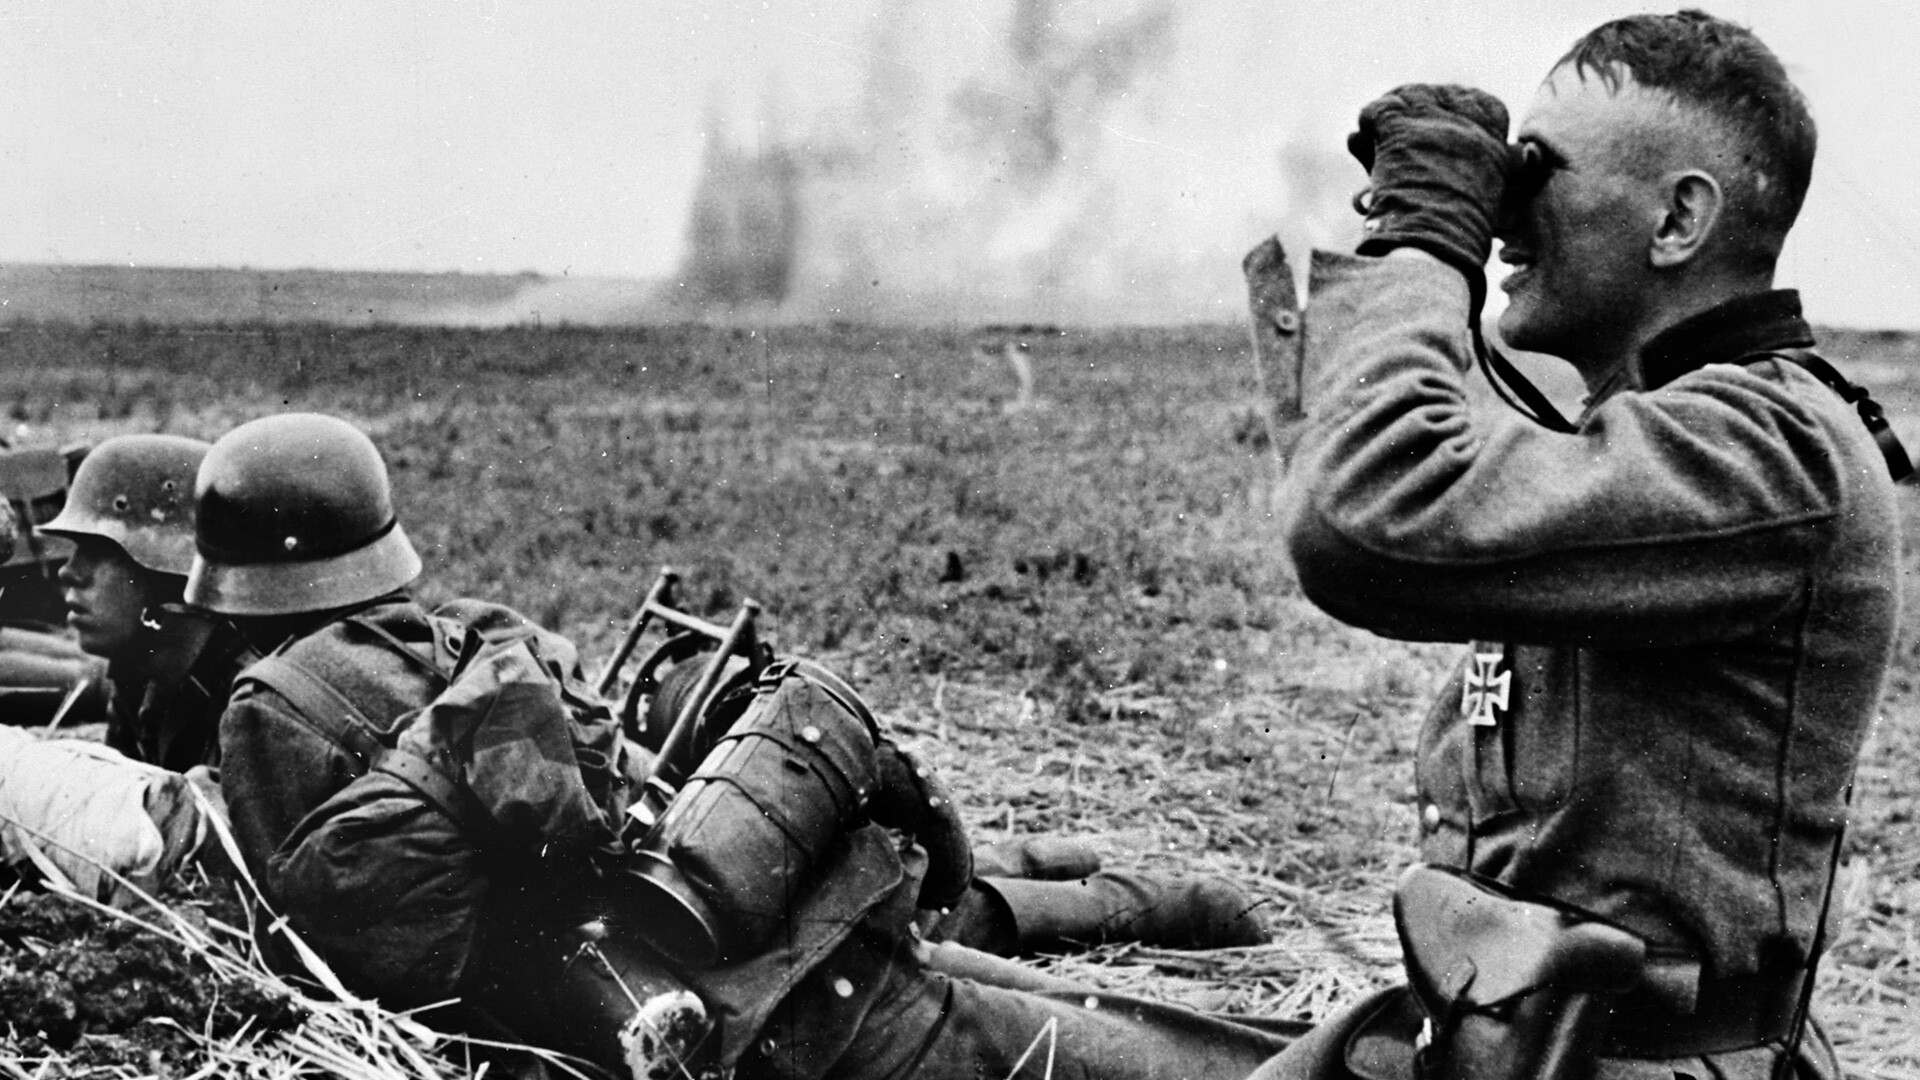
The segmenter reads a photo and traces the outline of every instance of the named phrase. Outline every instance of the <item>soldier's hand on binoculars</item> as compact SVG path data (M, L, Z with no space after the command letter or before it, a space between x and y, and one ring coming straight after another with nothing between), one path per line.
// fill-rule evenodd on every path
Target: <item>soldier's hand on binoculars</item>
M1365 207L1367 235L1359 249L1362 254L1382 254L1397 247L1410 246L1426 250L1477 280L1491 252L1491 241L1513 156L1506 142L1508 115L1504 104L1485 92L1461 86L1413 84L1399 87L1368 104L1360 113L1358 128L1348 139L1348 149L1369 171L1369 190Z

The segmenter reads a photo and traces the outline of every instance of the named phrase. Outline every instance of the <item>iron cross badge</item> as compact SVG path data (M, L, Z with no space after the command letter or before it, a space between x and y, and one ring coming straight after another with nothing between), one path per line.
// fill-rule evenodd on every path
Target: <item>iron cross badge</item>
M1463 680L1462 712L1469 724L1479 726L1495 726L1508 710L1512 671L1502 669L1506 659L1503 651L1486 651L1476 648Z

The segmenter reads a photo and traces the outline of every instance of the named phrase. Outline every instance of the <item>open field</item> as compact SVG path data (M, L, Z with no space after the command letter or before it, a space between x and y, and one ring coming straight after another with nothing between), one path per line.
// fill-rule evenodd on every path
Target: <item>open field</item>
M661 319L660 282L565 276L400 272L141 267L106 265L0 264L0 319L6 322L139 323L161 326L250 323L280 325L502 325L553 322L624 324Z
M1102 836L1111 862L1229 872L1266 900L1276 945L1211 957L1120 949L1059 965L1072 974L1215 1008L1317 1016L1395 971L1386 887L1412 856L1411 756L1418 717L1456 649L1383 641L1332 622L1301 599L1275 546L1272 457L1253 435L1243 329L1072 331L1035 340L1036 405L1007 412L1012 383L999 361L976 359L971 333L854 327L436 330L375 327L79 328L21 323L0 334L0 409L33 440L161 430L212 438L239 421L286 407L336 412L363 423L389 457L403 520L428 562L423 597L477 596L510 603L604 656L658 565L681 568L693 608L720 616L744 596L764 602L773 639L849 673L888 719L950 777L981 836L1056 829ZM1839 931L1818 1007L1858 1076L1920 1077L1920 702L1920 637L1909 626L1861 780L1841 884ZM1842 334L1827 351L1898 411L1920 420L1915 342L1890 335ZM1909 523L1920 530L1920 501L1903 491Z

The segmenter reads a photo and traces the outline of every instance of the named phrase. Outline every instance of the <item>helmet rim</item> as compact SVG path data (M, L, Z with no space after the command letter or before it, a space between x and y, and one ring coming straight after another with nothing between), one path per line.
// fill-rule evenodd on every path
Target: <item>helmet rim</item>
M221 614L237 616L268 616L316 612L363 603L403 588L419 576L423 565L404 529L396 521L391 529L365 545L348 552L314 560L236 563L212 562L199 552L194 555L183 598L188 605Z
M188 575L195 550L194 477L199 463L211 447L208 443L180 436L152 434L120 436L100 443L80 465L59 514L37 528L40 533L71 539L94 537L114 542L130 559L147 570L179 576Z

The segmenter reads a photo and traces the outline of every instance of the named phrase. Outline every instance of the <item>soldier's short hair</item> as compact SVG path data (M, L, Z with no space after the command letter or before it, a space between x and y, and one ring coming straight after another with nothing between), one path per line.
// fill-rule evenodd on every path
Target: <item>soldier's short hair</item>
M1783 237L1798 215L1810 182L1817 141L1816 129L1805 99L1773 52L1748 29L1692 8L1675 13L1629 16L1605 23L1582 37L1556 66L1599 77L1612 90L1618 90L1624 71L1637 85L1670 93L1678 103L1703 111L1720 122L1741 145L1743 166L1721 181L1731 187L1731 203L1743 211L1749 225L1776 238Z

